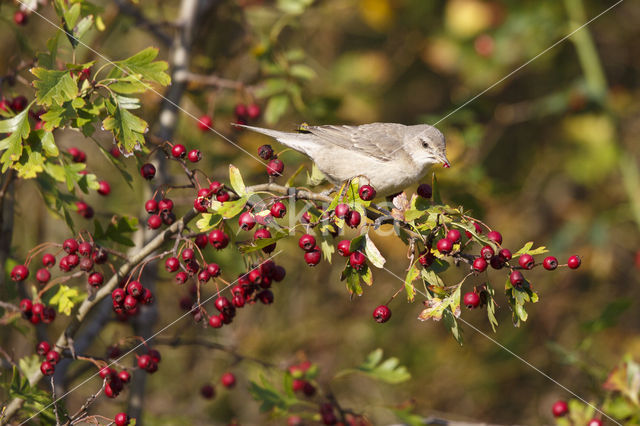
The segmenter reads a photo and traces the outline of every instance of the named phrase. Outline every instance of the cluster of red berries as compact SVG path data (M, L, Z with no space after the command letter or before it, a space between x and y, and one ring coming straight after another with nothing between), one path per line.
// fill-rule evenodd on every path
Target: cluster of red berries
M106 382L104 386L104 392L106 396L110 398L116 398L123 389L125 384L129 383L131 376L129 372L125 370L119 372L107 366L100 368L99 373L100 377Z
M168 198L164 198L157 202L154 198L145 201L145 209L150 215L147 220L147 224L150 229L157 229L164 224L169 226L175 222L176 217L173 211L174 204L172 200Z
M270 145L266 144L259 147L258 152L259 157L268 162L266 168L268 175L272 177L277 177L282 175L284 170L284 163L278 157Z
M196 277L200 284L204 284L210 280L220 276L221 270L217 263L212 263L200 265L196 259L195 252L192 248L186 248L181 252L182 264L177 257L168 257L165 261L165 269L170 273L176 272L175 281L179 284L184 284L192 277ZM195 244L202 250L208 243L206 234L198 234L195 238Z
M220 379L222 386L228 389L234 388L236 383L236 378L234 374L230 372L225 372ZM212 399L215 395L215 387L211 384L206 384L201 387L200 392L202 397L206 399Z
M174 144L171 149L171 154L174 158L179 159L183 159L186 157L190 162L195 163L199 162L202 158L202 155L199 149L194 149L187 151L185 146L181 144Z
M4 98L0 99L0 112L10 112L17 113L21 112L27 107L28 101L25 96L20 95L10 100Z
M45 324L50 324L55 319L56 315L55 309L49 306L46 306L39 302L34 303L29 299L25 298L20 301L19 307L24 318L30 321L34 325L42 322Z
M36 353L44 358L44 359L40 366L40 370L44 376L50 376L54 374L56 364L60 361L60 353L52 349L51 345L46 341L40 341L36 347Z
M255 215L250 211L246 211L240 214L238 221L240 228L245 231L249 231L253 229L256 224L263 226L268 226L274 222L274 218L283 218L287 212L287 208L285 204L279 201L275 201L271 205L268 210L265 210Z
M158 365L162 359L161 355L159 351L155 349L148 349L147 353L137 356L137 367L151 374L155 373L158 369Z
M307 397L313 397L316 393L316 388L310 381L312 377L309 370L312 366L311 361L306 361L290 366L288 369L289 374L293 377L292 386L292 390L297 393L301 393Z
M130 281L123 286L117 288L112 291L112 304L114 312L123 320L130 316L138 315L139 309L139 304L146 305L152 304L154 300L152 292L138 281Z
M566 401L562 400L557 400L552 406L552 413L555 418L565 417L569 412L569 407ZM597 418L592 418L587 424L587 426L602 426L602 421Z
M251 120L256 120L261 114L261 110L260 106L254 103L247 105L240 103L235 106L234 110L234 114L236 118L236 124L247 124Z
M224 188L224 184L218 181L211 181L208 187L203 187L199 189L193 204L195 209L200 212L206 212L208 209L214 196L216 201L223 203L230 199L230 193Z

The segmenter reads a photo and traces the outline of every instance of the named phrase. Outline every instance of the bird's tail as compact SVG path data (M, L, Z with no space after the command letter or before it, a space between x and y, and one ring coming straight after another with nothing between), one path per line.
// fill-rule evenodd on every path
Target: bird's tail
M298 151L308 154L308 150L312 145L310 136L304 133L294 132L286 132L252 126L233 123L232 126L243 128L269 136L275 139L285 145Z

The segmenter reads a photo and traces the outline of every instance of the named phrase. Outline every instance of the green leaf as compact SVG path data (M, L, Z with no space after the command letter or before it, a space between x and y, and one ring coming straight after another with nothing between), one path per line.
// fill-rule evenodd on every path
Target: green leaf
M522 248L512 255L513 259L524 254L537 255L542 254L548 252L548 250L543 246L537 248L532 250L533 244L533 242L527 242Z
M69 9L64 12L63 17L66 24L69 28L73 28L76 24L77 21L80 16L81 8L81 3L74 3Z
M50 70L43 68L34 68L30 71L36 78L32 84L36 89L36 99L39 104L48 107L52 105L61 105L65 102L74 99L78 94L78 87L76 82L68 70Z
M359 272L360 277L364 283L370 286L373 284L373 278L371 269L368 265L364 265L366 266L361 270Z
M411 302L414 300L416 292L415 288L412 283L420 275L420 271L417 267L417 262L414 262L411 266L405 278L404 284L407 295L408 301Z
M287 410L291 406L302 403L298 399L279 391L261 375L261 385L251 380L249 384L249 392L255 400L260 402L260 411L263 412L269 411L277 407L283 410Z
M463 343L462 329L459 326L456 319L456 315L452 311L450 306L448 306L443 313L444 322L445 326L449 329L453 336L460 345L464 344Z
M305 80L310 80L318 76L314 69L306 65L302 64L295 64L290 67L289 73L290 71L291 76Z
M245 196L233 201L227 201L222 204L216 211L221 216L226 219L234 217L240 213L243 210L247 203L247 197Z
M131 57L115 63L132 74L138 74L145 80L157 83L163 86L168 86L171 82L171 77L165 72L168 68L168 63L164 61L154 61L158 54L158 49L156 48L149 47Z
M444 283L440 277L436 272L429 268L430 269L423 269L421 272L421 276L423 280L427 283L432 291L444 288Z
M0 121L0 134L5 133L10 133L7 137L0 141L0 151L5 151L0 160L3 165L2 170L3 173L17 161L19 160L22 154L23 146L23 140L29 136L30 131L30 127L28 119L28 111L32 104L23 111L10 119Z
M392 384L397 384L408 380L412 377L405 366L399 365L399 360L393 356L383 361L383 350L379 348L369 354L364 362L354 369L348 369L338 372L335 377L337 378L354 373L361 373L373 379Z
M244 183L240 172L238 168L230 164L229 166L230 182L231 186L238 196L242 197L246 195L246 188Z
M356 237L351 240L349 249L351 252L360 251L361 251L364 246L365 242L365 235L367 234L363 234Z
M370 260L372 264L378 268L383 268L386 261L372 241L367 233L365 236L365 251L366 257Z
M132 152L145 144L144 135L148 129L146 121L134 115L115 101L117 103L106 102L107 110L109 114L103 121L103 128L108 131L112 131L113 134L120 147L124 147L124 151ZM131 105L125 104L125 108Z
M67 316L71 315L71 311L75 304L85 299L87 295L79 293L78 288L71 288L65 285L60 285L57 293L50 299L49 304L53 306L58 306L58 312Z
M295 178L304 170L305 170L305 165L303 164L301 164L298 168L287 180L285 184L286 188L287 187L293 186Z
M437 174L433 173L432 178L432 199L435 205L436 204L442 204L442 199L440 193L439 185L437 181L436 175Z
M350 294L355 294L359 296L362 295L363 291L360 282L360 276L358 272L348 264L345 268L342 273L342 280L346 279L346 283L347 289Z
M127 94L142 93L148 90L148 86L138 78L134 75L130 75L125 77L120 78L110 83L106 83L111 90L117 93L123 94Z
M264 116L265 122L270 125L274 125L287 110L289 105L289 97L285 94L280 94L274 96L270 98L266 106Z
M200 219L197 220L196 225L200 232L206 232L212 229L218 225L222 220L222 216L218 214L203 213Z
M260 239L248 242L239 243L239 251L244 254L254 252L260 250L265 247L274 243L281 239L289 236L288 232L276 231L275 234L272 231L272 238Z
M324 259L331 263L332 254L335 252L335 247L325 239L324 238L321 242L320 246L323 256Z
M274 95L283 93L286 89L289 84L289 80L282 78L267 78L262 84L256 91L256 96L260 99L268 98Z
M18 361L18 365L22 374L26 377L30 377L39 371L41 362L40 357L36 354L31 354L33 355L23 357Z
M495 316L496 307L495 298L495 290L487 284L485 292L487 303L487 315L491 326L495 334L498 322Z
M18 398L24 400L23 410L33 413L38 413L38 420L43 424L56 424L56 420L52 405L53 401L49 393L35 386L31 386L27 377L21 375L19 369L14 365L12 379L9 388L9 399ZM59 414L64 418L66 414L62 406L58 405ZM39 370L39 361L36 355L31 357L38 362L37 367Z

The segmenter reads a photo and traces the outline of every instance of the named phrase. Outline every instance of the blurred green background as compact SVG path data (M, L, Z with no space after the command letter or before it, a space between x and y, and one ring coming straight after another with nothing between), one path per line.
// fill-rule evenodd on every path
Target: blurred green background
M626 1L462 108L458 108L615 2L571 0L557 1L408 0L238 1L210 2L203 11L192 53L191 70L244 82L247 90L215 90L192 84L180 105L193 114L213 113L214 126L251 152L268 139L231 130L234 104L255 100L264 107L275 95L287 100L268 107L266 118L278 122L256 124L289 130L302 121L315 124L374 122L436 123L446 136L451 169L436 169L445 203L464 206L503 234L505 246L516 250L529 240L545 246L563 262L572 254L579 254L584 262L578 271L537 271L529 275L542 300L529 308L529 321L515 329L502 290L503 274L494 275L500 327L494 336L483 311L463 311L462 317L579 395L597 404L603 401L601 384L624 353L640 356L638 301L640 297L640 175L639 171L640 91L640 2ZM287 268L287 279L275 289L275 304L242 310L232 325L214 333L184 320L164 334L207 335L244 353L284 367L305 358L320 364L320 382L325 384L335 371L358 364L377 346L407 366L413 378L400 386L375 385L363 378L340 379L330 384L342 405L366 412L376 425L396 421L385 409L412 400L417 414L494 423L551 424L551 403L571 395L472 329L463 325L465 344L461 348L441 324L417 322L420 304L407 305L401 296L392 302L393 318L383 326L371 321L371 312L402 284L383 270L374 270L374 285L352 301L339 279L342 259L308 268L293 240L278 246L286 251L276 260ZM149 378L144 415L149 424L219 424L234 418L242 424L267 423L243 385L258 375L251 362L234 365L226 354L197 346L175 349L161 346L164 360L158 373ZM263 166L211 133L200 133L194 120L183 114L173 141L203 150L202 170L215 177L226 180L230 161L241 169L247 184L265 181ZM149 45L158 46L166 60L171 50L112 2L101 2L106 31L92 33L85 42L111 59L124 58ZM37 242L68 237L68 232L48 214L32 182L19 182L12 247L18 260ZM62 145L80 147L88 152L90 169L111 182L113 192L109 198L89 197L97 213L107 219L112 211L138 216L145 196L141 179L130 189L101 158L97 149L74 132L66 132ZM55 29L34 14L24 29L10 22L15 5L4 1L0 31L0 74L42 49ZM177 302L186 293L161 272L164 281L158 282L158 328L182 314ZM393 272L403 277L408 262L404 245L390 236L375 239ZM206 381L216 381L228 367L240 377L238 389L220 392L212 402L199 398L198 390ZM150 21L163 22L175 19L179 1L142 1L137 6ZM35 337L2 329L1 345L17 359L31 352ZM132 334L128 325L113 321L97 337L92 351L100 355L111 341ZM242 269L242 261L230 250L212 256L233 276ZM152 124L160 99L149 92L143 100L145 118ZM114 402L101 400L96 410L111 415L127 404L123 395ZM291 151L282 155L288 173L309 160ZM183 212L191 205L192 193L175 191L171 196ZM28 85L4 86L4 96L33 95ZM68 397L69 407L79 405L97 381ZM454 268L443 277L454 284L464 273ZM79 48L80 61L95 59L92 52ZM59 330L66 320L59 318L52 329ZM100 141L111 147L106 133Z

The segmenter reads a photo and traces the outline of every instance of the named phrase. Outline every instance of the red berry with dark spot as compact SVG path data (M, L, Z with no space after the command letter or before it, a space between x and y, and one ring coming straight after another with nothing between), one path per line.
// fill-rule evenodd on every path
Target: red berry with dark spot
M510 250L508 249L501 249L498 254L498 256L504 261L502 262L506 262L512 259L512 254Z
M209 273L206 269L204 269L199 272L197 277L199 282L204 283L206 283L211 277Z
M231 303L232 301L233 306L237 308L242 308L245 304L245 299L243 295L241 294L235 294L232 298Z
M209 188L212 194L217 194L224 186L225 185L217 181L214 181L209 184Z
M361 252L357 251L352 253L349 257L349 262L351 266L352 267L357 270L360 270L364 268L366 264L366 257Z
M307 251L313 250L316 245L316 240L314 236L309 234L305 234L299 238L299 247L304 250Z
M430 248L426 248L424 252L423 251L418 259L419 262L423 267L427 268L432 264L435 259L435 256L430 252Z
M60 358L60 354L56 351L55 350L51 350L49 351L48 351L45 357L47 361L53 365L55 365L59 362Z
M256 230L254 234L254 240L264 239L268 239L272 237L272 236L269 230L265 228L261 228L261 229ZM269 245L262 248L262 251L267 254L272 252L275 248L276 247L276 243L274 243Z
M167 198L164 198L158 202L158 209L163 212L169 212L173 210L174 204L172 200Z
M19 10L14 13L13 19L15 24L22 26L26 25L28 21L28 15L23 11Z
M596 418L592 418L587 424L587 426L602 426L602 422L601 420Z
M359 189L359 195L362 200L367 201L373 200L376 196L376 190L370 185L362 185Z
M543 261L543 267L548 270L554 270L557 268L558 264L558 259L553 256L547 256Z
M229 243L229 238L223 231L219 229L215 229L209 233L208 237L211 245L218 250L224 249Z
M117 303L119 304L123 302L126 295L124 290L121 288L117 288L112 291L112 300Z
M267 144L268 145L263 145L258 148L258 153L259 157L266 161L267 160L269 160L273 158L274 152L271 146Z
M94 272L89 275L88 280L89 285L93 287L98 287L102 285L104 280L102 274L98 272Z
M321 258L321 252L319 247L315 246L312 250L306 251L304 255L305 262L310 266L315 266L320 262Z
M137 359L137 364L139 368L146 370L153 361L152 357L148 354L142 354L144 355L140 355Z
M482 272L485 271L488 265L487 261L482 257L479 257L475 259L473 263L473 267L474 271L478 272Z
M505 262L501 256L499 255L495 255L491 257L490 262L491 267L497 270L501 269L505 266Z
M351 241L349 240L341 240L337 245L337 250L339 254L345 257L349 257L351 254L350 247Z
M232 388L234 387L236 383L236 379L234 374L230 372L225 372L221 377L221 382L224 387L228 388Z
M271 207L270 211L272 216L278 218L283 218L286 214L287 210L285 205L281 202L275 202Z
M134 296L128 295L124 298L123 307L124 305L125 310L130 311L136 309L137 305L137 300Z
M184 145L180 144L176 144L171 148L171 153L174 158L182 158L184 157L186 153L186 149Z
M227 191L223 190L222 190L217 193L216 198L217 201L223 203L229 200L230 199L230 195Z
M50 376L54 374L54 365L47 361L45 361L41 363L40 370L44 376Z
M145 210L150 214L154 214L158 212L158 202L152 199L145 201Z
M183 284L187 281L189 277L187 273L184 271L180 271L176 274L175 278L176 282L180 283L178 284Z
M284 170L284 163L279 159L273 159L268 163L267 168L267 172L270 176L274 177L281 176Z
M417 191L418 195L422 197L422 198L429 199L432 197L432 189L431 185L425 183L418 185Z
M41 284L45 284L50 280L51 276L49 270L45 268L42 268L37 271L36 276L36 280Z
M67 252L68 254L72 254L76 252L78 250L79 246L78 242L74 239L66 239L63 243L63 250Z
M56 261L56 259L54 255L49 253L45 253L47 254L44 254L42 259L42 263L45 267L49 268L55 265Z
M555 402L552 407L552 412L554 417L560 417L564 416L568 413L569 409L568 404L564 401L560 400L556 402Z
M88 272L92 270L94 265L94 264L93 260L89 257L82 257L82 259L80 259L79 266L82 271Z
M177 271L180 265L180 264L179 260L175 257L170 257L165 260L165 269L169 272L173 272Z
M97 191L100 195L106 196L110 194L111 190L110 186L108 182L104 180L100 181L99 182L99 187Z
M581 260L579 256L575 255L573 256L572 256L568 259L567 266L571 269L577 269L581 264Z
M528 254L524 254L519 257L518 261L520 266L525 269L529 270L533 268L535 264L535 260L534 259L531 255Z
M21 312L25 313L29 313L32 311L33 305L32 301L29 299L22 299L19 305Z
M520 271L519 270L515 270L513 271L512 271L509 277L511 283L514 287L518 287L522 285L524 281L524 277Z
M499 245L502 243L502 235L497 231L492 231L487 234L487 237L492 241Z
M46 341L42 341L40 342L39 342L36 348L36 352L41 356L45 356L51 349L51 345Z
M117 414L116 414L114 418L114 422L116 426L127 426L129 423L129 416L125 413L121 412Z
M198 149L194 149L190 151L189 152L187 156L187 157L189 161L195 163L200 161L202 157L201 153Z
M29 271L27 267L24 265L19 264L13 267L10 275L12 280L18 282L25 280L29 275Z
M352 228L356 228L360 225L361 221L361 216L359 212L357 211L350 211L346 219L346 224L350 227Z
M195 253L193 249L188 248L183 250L181 256L183 260L188 261L194 259L195 255Z
M92 250L92 246L90 242L83 242L79 244L78 249L78 253L83 256L88 256L91 254Z
M156 173L156 169L154 165L150 163L146 163L144 164L143 164L140 170L141 176L146 179L150 180L154 178Z
M482 234L482 228L478 223L474 222L472 222L473 225L475 229L476 234ZM468 231L465 231L466 236L470 239L473 235Z
M201 131L205 132L211 128L213 123L211 118L208 115L204 115L199 118L198 123L198 127Z
M460 242L461 238L461 236L460 232L456 229L452 229L448 231L446 238L450 240L453 244Z
M207 271L209 272L210 276L215 278L215 277L219 276L221 271L219 265L215 263L211 263L207 265Z
M123 370L118 373L119 380L120 379L124 384L129 383L131 376L129 372L125 370Z
M151 229L158 229L162 224L162 218L158 215L155 214L148 217L147 221L148 227Z
M391 311L387 305L381 305L377 307L376 307L373 312L373 317L376 322L381 323L387 322L390 318L392 314Z
M468 292L464 295L463 299L463 303L467 308L472 309L478 307L480 303L480 297L477 293L473 292Z
M263 304L267 305L272 304L274 300L274 296L272 292L270 290L266 289L257 294L257 299L260 300Z
M255 226L256 222L254 215L250 212L246 211L248 212L243 212L239 217L238 222L241 229L247 231L251 230Z
M350 210L347 204L341 203L343 204L338 204L335 208L335 213L336 217L340 218L344 218L348 215Z
M488 245L482 248L480 252L480 255L487 260L489 260L493 257L495 253L492 247Z
M436 246L439 252L443 254L448 254L452 251L453 245L452 241L446 238L442 238L437 242L437 246Z

